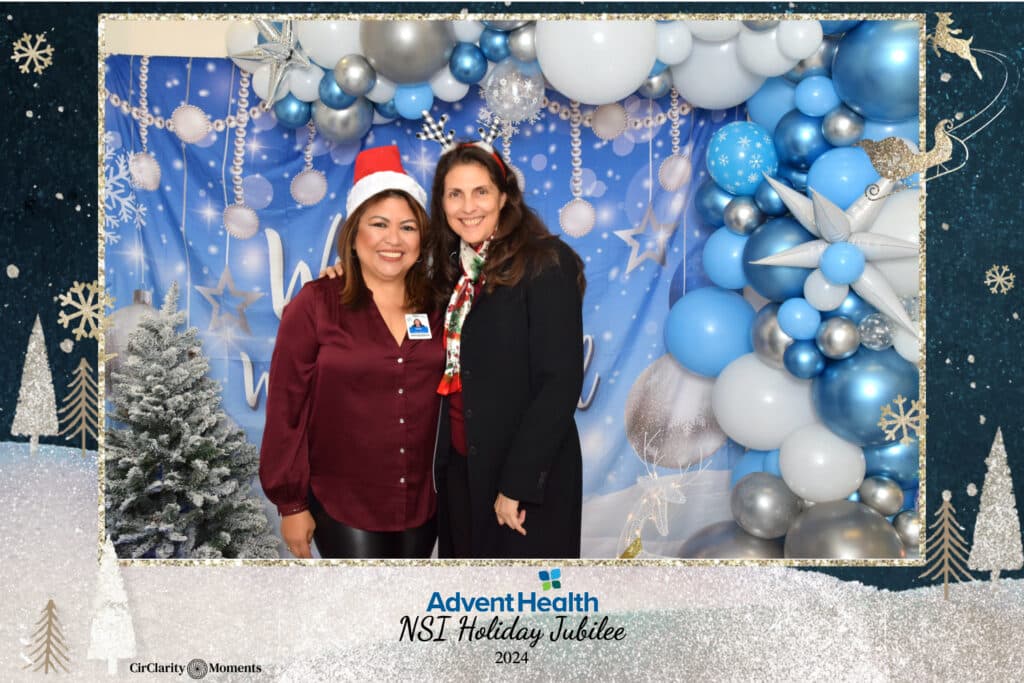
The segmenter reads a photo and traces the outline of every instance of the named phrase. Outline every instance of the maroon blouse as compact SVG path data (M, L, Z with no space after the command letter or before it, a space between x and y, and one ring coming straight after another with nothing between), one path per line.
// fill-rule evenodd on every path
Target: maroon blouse
M432 462L440 405L436 390L444 369L443 313L430 313L431 340L405 340L398 346L374 302L354 310L340 305L341 280L320 279L306 284L284 309L272 357L259 474L264 491L283 516L307 509L310 489L331 517L351 527L374 531L396 531L421 526L435 514L436 502L432 478Z

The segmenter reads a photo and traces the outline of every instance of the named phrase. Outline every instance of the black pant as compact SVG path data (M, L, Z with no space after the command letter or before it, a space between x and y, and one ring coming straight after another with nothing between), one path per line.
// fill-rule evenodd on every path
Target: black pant
M446 489L448 530L450 534L453 558L473 558L472 545L472 511L469 482L467 456L460 454L453 449L449 452L449 460L446 472Z
M437 537L437 527L436 516L420 527L392 532L368 531L350 527L330 517L317 500L310 495L310 510L315 522L314 539L321 558L329 559L425 559L430 557Z

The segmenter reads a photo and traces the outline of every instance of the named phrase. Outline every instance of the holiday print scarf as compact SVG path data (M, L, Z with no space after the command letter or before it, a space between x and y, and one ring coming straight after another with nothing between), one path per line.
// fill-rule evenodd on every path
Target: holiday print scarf
M463 273L458 282L448 304L445 317L444 338L446 353L446 365L444 374L437 390L439 394L445 396L462 390L460 369L461 337L463 324L471 309L477 287L485 282L482 272L490 242L490 237L476 249L464 241L460 241L460 260Z

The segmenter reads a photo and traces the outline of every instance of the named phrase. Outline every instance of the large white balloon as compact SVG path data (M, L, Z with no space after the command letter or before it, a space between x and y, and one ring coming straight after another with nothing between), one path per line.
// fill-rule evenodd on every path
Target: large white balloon
M366 98L373 102L380 103L386 103L394 97L396 87L395 83L378 73L374 87L367 93Z
M259 32L254 22L236 22L229 27L226 36L226 47L228 56L250 50L256 46L258 39ZM255 71L262 63L257 60L249 60L232 58L235 64L242 69L251 73Z
M919 189L900 191L888 197L875 220L868 231L919 244ZM872 263L883 273L899 297L917 296L919 292L919 260L917 255L907 258L888 260L876 260Z
M819 311L832 311L839 307L846 298L849 292L849 285L839 285L833 284L826 279L820 269L815 269L805 280L803 289L804 297L810 305Z
M822 42L823 34L820 22L816 20L785 20L780 22L777 33L778 46L780 51L784 56L799 60L809 57L815 53Z
M904 328L898 325L893 325L893 347L898 354L907 361L915 365L920 362L920 339Z
M477 43L485 27L481 22L472 20L457 20L452 22L455 36L458 42L473 43Z
M294 23L296 35L302 48L308 56L322 67L333 69L339 59L345 55L355 53L362 54L362 47L360 41L360 21L298 21Z
M691 20L685 22L694 38L709 42L716 42L728 40L737 35L742 25L740 21L732 20Z
M693 37L684 21L673 21L665 23L659 23L656 28L657 34L657 46L656 55L658 60L667 65L672 65L680 63L688 57L692 49Z
M252 88L256 95L262 100L267 101L270 96L270 76L271 64L265 64L257 68L251 79ZM274 102L281 100L288 94L289 90L286 82L283 87L279 87Z
M769 77L779 76L787 72L797 65L798 60L787 57L780 52L776 36L778 28L765 31L754 31L744 28L739 34L737 41L737 56L741 65L752 73L760 76Z
M654 21L595 21L537 21L535 39L537 56L542 72L552 86L567 97L585 104L598 105L614 102L624 98L637 89L647 77L656 59L656 25Z
M288 74L288 87L292 94L298 99L307 102L311 102L319 98L319 85L324 75L324 71L318 65L312 64L307 68L303 69L292 69Z
M751 73L740 64L737 54L737 40L715 43L695 39L691 55L681 64L670 67L675 87L683 97L695 107L707 109L724 109L743 103L761 87L766 78Z
M811 381L796 378L785 370L771 367L762 362L754 353L740 357L728 365L718 377L712 390L712 408L719 425L730 438L749 448L757 450L773 450L779 448L785 438L796 429L816 421L811 395Z
M444 65L428 82L437 98L447 102L456 102L465 97L469 90L469 85L456 80L448 65Z
M782 443L779 458L779 465L784 481L795 494L806 500L818 503L844 499L858 489L864 478L866 466L863 451L855 445L842 439L822 424L814 423L803 427L788 435Z

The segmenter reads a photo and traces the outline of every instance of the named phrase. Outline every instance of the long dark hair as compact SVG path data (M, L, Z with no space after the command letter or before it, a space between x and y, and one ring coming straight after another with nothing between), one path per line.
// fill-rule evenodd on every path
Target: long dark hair
M429 246L437 276L450 289L461 275L461 266L458 259L460 237L449 227L444 209L444 191L446 175L455 166L473 164L483 167L498 190L506 195L506 202L500 212L497 230L489 249L483 272L488 292L499 286L515 286L525 276L532 277L549 265L558 264L557 239L540 218L525 202L515 174L497 155L470 143L465 143L442 155L435 172L431 196ZM573 251L578 267L577 285L582 296L586 286L583 263Z
M439 299L436 286L425 265L427 230L429 222L425 209L406 192L395 189L387 189L372 196L357 207L347 218L341 229L337 242L337 252L344 274L341 290L341 303L355 309L366 304L370 297L354 247L360 221L370 207L386 198L399 198L407 203L415 218L421 239L420 258L405 275L405 306L417 310L431 309Z

